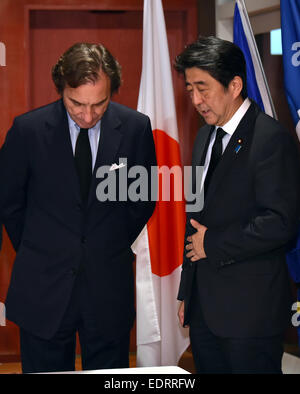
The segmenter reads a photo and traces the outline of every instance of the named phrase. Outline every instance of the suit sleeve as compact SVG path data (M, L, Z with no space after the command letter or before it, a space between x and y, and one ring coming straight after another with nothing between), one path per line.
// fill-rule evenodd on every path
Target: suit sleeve
M255 209L251 214L246 222L238 222L224 228L208 228L204 241L204 248L209 261L218 268L262 254L267 253L285 246L296 235L300 212L300 164L298 148L291 137L286 131L275 133L269 141L258 148L259 152L256 157L256 163L254 177Z
M146 169L148 177L147 193L147 197L146 201L129 201L126 212L127 214L127 224L129 231L130 242L133 243L140 233L152 215L155 207L155 201L152 201L151 190L151 167L155 167L157 165L154 141L150 121L148 118L143 131L138 140L135 148L136 152L136 165Z
M190 260L186 256L187 251L186 250L187 241L187 237L191 235L197 231L192 227L189 220L195 216L187 211L186 216L185 235L184 240L183 261L182 266L181 277L177 299L181 301L185 299L186 290L192 284L188 282L189 278L186 271L187 266L190 264ZM201 129L197 135L194 145L192 156L192 175L191 173L192 181L192 191L194 194L197 193L196 186L196 182L197 164L199 167L199 160L198 153L199 149L198 146L202 143L201 138Z
M15 119L12 128L8 131L5 142L1 149L0 162L0 216L9 236L15 250L17 250L21 241L24 224L26 204L27 187L29 175L29 169L27 153L27 144L22 134L21 127Z
M190 262L188 258L186 256L186 250L185 248L187 243L186 239L190 234L190 227L187 219L186 228L184 245L183 258L183 261L181 275L178 294L177 299L181 301L185 299L186 289L192 284L188 283L188 278L186 270L187 266Z

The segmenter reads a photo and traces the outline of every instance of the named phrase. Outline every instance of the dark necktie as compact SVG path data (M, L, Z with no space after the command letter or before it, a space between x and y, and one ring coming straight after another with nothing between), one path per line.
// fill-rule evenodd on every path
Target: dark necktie
M217 131L215 140L212 149L211 154L210 161L204 184L204 192L206 197L208 189L212 177L215 170L222 156L222 151L223 149L222 144L222 140L226 133L222 128L218 128Z
M92 173L92 157L90 144L89 140L88 129L81 129L76 142L75 153L75 163L79 179L80 188L82 200L85 204L87 202L89 191Z

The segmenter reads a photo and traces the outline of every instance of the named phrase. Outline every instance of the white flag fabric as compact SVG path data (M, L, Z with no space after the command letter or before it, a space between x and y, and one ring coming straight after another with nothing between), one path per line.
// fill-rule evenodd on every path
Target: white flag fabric
M141 234L134 244L133 249L137 256L136 260L137 318L137 366L142 367L150 366L177 365L182 354L189 345L188 331L180 326L177 316L178 305L177 296L179 285L183 252L185 225L185 207L184 198L180 201L174 201L172 190L170 201L163 201L160 196L153 215ZM139 96L137 109L150 117L154 136L158 166L166 166L170 168L181 168L180 151L169 53L163 9L161 0L144 0L143 41L143 62Z

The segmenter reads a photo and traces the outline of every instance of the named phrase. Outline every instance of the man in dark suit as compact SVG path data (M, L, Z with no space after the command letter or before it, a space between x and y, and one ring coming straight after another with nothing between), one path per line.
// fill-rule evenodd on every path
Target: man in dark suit
M152 215L155 203L150 201L132 201L128 198L116 199L101 201L96 196L97 187L103 179L97 179L97 170L105 166L114 172L116 182L121 169L127 171L135 165L143 166L150 172L150 167L156 164L155 149L149 117L111 101L111 95L119 89L121 79L120 66L107 49L100 45L80 43L73 46L63 54L53 69L52 76L61 100L17 117L8 133L1 152L0 179L0 213L10 238L17 253L6 301L7 318L20 326L20 337L23 372L39 372L75 370L75 340L77 331L80 339L83 369L117 368L129 366L129 334L135 317L134 299L133 255L131 245Z
M198 373L281 373L281 367L283 334L290 319L291 304L289 282L285 258L286 245L296 235L300 205L300 166L298 150L292 137L277 121L261 112L256 104L247 98L245 61L241 50L232 43L213 37L201 37L189 46L176 58L175 69L184 74L187 90L196 109L207 124L199 130L193 149L192 168L203 166L202 192L204 192L204 205L200 212L191 213L187 216L185 254L178 299L182 301L179 311L180 323L190 326L191 344L196 367Z

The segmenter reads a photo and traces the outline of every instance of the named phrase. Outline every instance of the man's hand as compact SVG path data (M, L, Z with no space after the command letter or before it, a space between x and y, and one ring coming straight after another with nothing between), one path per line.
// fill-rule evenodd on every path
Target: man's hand
M184 301L182 301L179 307L178 314L179 321L182 327L184 323Z
M187 237L187 241L189 242L186 246L186 250L190 251L185 255L192 261L196 261L200 259L205 258L207 257L205 252L204 249L204 237L207 229L208 228L203 225L199 223L195 220L191 219L190 223L197 231L196 233L191 236Z

